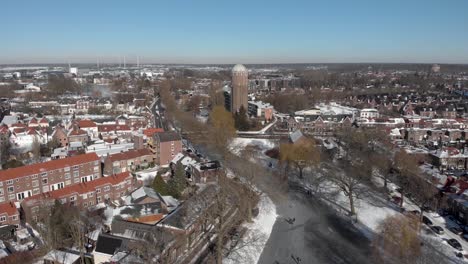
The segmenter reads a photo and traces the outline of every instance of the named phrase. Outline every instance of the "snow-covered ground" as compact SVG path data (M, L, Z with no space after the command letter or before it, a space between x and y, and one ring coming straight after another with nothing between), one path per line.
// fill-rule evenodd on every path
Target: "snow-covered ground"
M275 141L274 141L267 139L244 138L243 138L234 138L231 142L229 146L229 150L234 154L237 155L241 155L243 150L248 146L254 146L258 148L260 150L265 151L274 148L276 145Z
M248 229L235 248L232 253L223 260L223 264L257 263L268 240L277 217L276 208L270 198L266 195L262 194L258 205L259 209L259 213L257 217L253 219L253 223L246 223L242 225Z
M144 185L146 186L151 185L151 184L156 176L159 169L159 167L157 166L153 168L151 168L137 172L136 173L137 179L143 181Z
M246 263L257 263L269 238L277 218L276 207L268 196L264 193L260 196L260 200L258 205L259 209L259 215L255 218L254 218L252 223L245 223L242 225L248 229L232 253L223 260L223 263L227 264ZM229 146L229 150L234 154L238 156L242 155L244 150L248 147L254 147L255 154L253 162L262 162L265 166L271 159L265 155L265 151L269 150L277 146L277 142L266 139L240 138L234 138ZM231 175L233 175L232 171L228 170Z

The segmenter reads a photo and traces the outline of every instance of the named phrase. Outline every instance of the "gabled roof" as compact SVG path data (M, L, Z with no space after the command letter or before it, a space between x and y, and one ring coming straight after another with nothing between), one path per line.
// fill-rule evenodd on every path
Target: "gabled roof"
M74 129L70 131L69 130L68 136L78 136L87 135L87 132L81 129Z
M160 128L148 128L144 130L143 129L143 134L149 137L152 137L155 133L159 133L164 132L164 129Z
M95 161L99 161L99 157L94 153L88 153L67 158L63 159L53 160L47 162L39 163L34 164L0 171L0 181L3 181L36 174L40 174L42 172L58 169L63 169L63 168L81 164Z
M153 154L150 150L145 148L146 149L131 150L124 152L113 154L109 156L109 158L112 162L125 160L134 159L142 156L151 155Z
M47 124L50 122L44 117L38 122L41 124Z
M97 124L91 120L87 119L83 119L85 120L77 120L76 122L79 128L86 128L97 127Z
M181 139L180 135L178 133L171 131L167 131L169 132L163 132L154 134L154 135L159 141L160 142L180 141Z
M98 125L98 131L101 132L121 131L129 131L131 130L129 126L125 125Z
M29 122L29 124L37 124L38 122L36 118L34 116Z
M11 216L19 214L19 213L15 205L11 202L7 203L0 204L0 215L4 213L5 213L9 216Z
M100 234L98 238L96 245L95 253L96 252L110 255L114 255L118 250L120 250L124 251L126 246L128 242L128 239L127 239L120 237L104 234Z
M59 199L74 194L83 194L95 191L95 188L102 186L109 185L107 184L115 185L119 184L132 177L129 172L125 172L107 177L102 177L95 180L90 181L72 185L68 186L64 188L53 191L50 191L46 193L35 195L28 197L24 200L25 202L30 201L45 199Z

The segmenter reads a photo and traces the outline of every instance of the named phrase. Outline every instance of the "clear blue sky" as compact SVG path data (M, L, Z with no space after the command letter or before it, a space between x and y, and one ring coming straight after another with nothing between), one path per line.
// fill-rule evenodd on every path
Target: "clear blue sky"
M0 63L79 62L95 62L98 56L101 61L118 62L120 57L126 56L128 62L133 62L138 54L141 62L208 63L344 62L409 62L468 63L468 0L390 0L383 1L369 0L295 0L283 1L231 0L124 0L120 1L88 0L65 1L47 0L17 0L0 2Z

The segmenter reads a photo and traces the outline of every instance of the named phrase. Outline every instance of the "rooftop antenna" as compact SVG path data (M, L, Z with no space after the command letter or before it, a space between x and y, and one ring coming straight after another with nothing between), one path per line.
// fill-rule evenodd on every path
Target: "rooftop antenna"
M126 56L124 55L123 61L124 65L124 70L126 67Z

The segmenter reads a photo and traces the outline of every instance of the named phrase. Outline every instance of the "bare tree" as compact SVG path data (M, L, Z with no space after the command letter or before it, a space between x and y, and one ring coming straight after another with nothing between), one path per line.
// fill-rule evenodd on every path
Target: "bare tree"
M31 152L32 156L35 161L39 161L41 156L41 145L38 139L38 137L37 135L33 135L33 141L31 147Z

